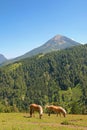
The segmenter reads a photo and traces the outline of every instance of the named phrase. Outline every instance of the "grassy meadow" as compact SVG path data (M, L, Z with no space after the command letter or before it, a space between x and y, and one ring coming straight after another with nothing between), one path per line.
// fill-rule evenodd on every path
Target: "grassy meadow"
M59 115L58 118L55 114L51 114L50 118L47 114L45 114L43 115L42 119L39 119L39 117L38 113L35 113L35 117L29 118L29 114L27 113L0 113L0 130L87 130L87 115L70 115L68 114L65 118L62 116L60 117Z

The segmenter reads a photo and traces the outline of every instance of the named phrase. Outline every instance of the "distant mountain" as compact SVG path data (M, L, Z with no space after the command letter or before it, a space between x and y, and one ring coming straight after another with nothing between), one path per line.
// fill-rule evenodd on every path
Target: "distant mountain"
M22 59L36 55L40 53L45 53L43 54L50 52L64 49L74 46L80 45L81 44L71 39L61 35L56 35L56 36L47 41L46 43L41 46L34 49L28 52L23 55L18 57L11 60L9 60L3 65L7 64L17 61L21 59Z
M18 58L23 58L30 57L36 55L40 53L46 53L54 51L60 50L74 46L80 45L81 44L71 39L61 35L56 35L56 36L49 40L44 44L43 45L28 52L22 56Z
M0 54L0 64L2 64L2 63L7 61L7 59L4 55Z

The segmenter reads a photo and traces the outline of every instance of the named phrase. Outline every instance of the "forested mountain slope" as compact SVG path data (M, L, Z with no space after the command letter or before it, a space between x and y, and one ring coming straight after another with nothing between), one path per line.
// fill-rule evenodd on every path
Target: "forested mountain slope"
M46 54L40 54L33 57L22 60L19 61L0 68L0 111L19 111L27 110L29 106L30 103L38 103L44 106L45 105L49 103L63 106L67 111L69 113L86 113L87 107L87 43L86 45L82 45L67 49L60 51L53 52Z

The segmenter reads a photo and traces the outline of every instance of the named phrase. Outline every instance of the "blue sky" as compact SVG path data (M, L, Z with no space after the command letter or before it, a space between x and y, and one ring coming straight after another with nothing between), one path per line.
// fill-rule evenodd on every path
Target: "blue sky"
M87 0L0 0L0 53L4 55L5 57L9 58L13 58L22 55L31 50L42 45L43 44L51 38L58 34L60 34L66 36L75 40L82 43L87 43Z

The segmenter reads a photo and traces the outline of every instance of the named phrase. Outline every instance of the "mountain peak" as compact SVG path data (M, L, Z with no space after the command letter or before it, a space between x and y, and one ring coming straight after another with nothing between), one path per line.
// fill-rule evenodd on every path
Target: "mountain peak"
M55 36L51 39L50 40L51 43L60 45L65 43L66 39L69 39L66 37L61 35L57 35ZM49 42L49 41L48 40L48 42Z
M79 45L81 44L65 36L59 35L57 35L55 36L49 40L41 46L32 50L24 55L22 56L24 57L28 57L41 53L46 53L54 51L60 50L74 46Z
M41 53L45 54L53 51L61 50L72 47L72 46L76 46L81 44L65 36L59 35L57 35L55 36L49 40L41 46L34 49L28 52L21 56L14 59L13 58L13 62L19 60L19 59L23 59L28 57L32 57L33 56Z
M55 41L60 39L64 36L60 35L57 35L52 38L55 40Z
M73 40L65 36L59 35L57 35L55 36L51 39L50 38L50 42L51 40L59 44L67 43L66 42L66 41L70 42L68 41L73 41Z

